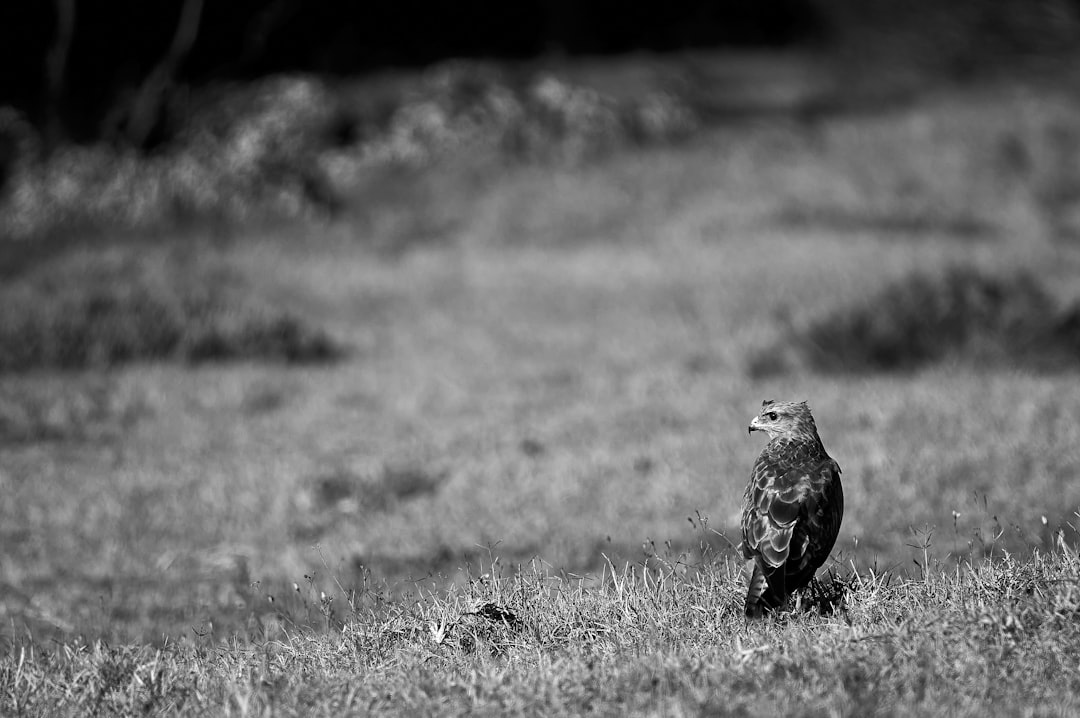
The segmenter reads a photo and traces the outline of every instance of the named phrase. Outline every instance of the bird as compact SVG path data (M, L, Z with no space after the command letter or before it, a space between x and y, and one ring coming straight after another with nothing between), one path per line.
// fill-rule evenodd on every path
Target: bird
M747 583L745 614L748 619L755 619L784 607L792 594L808 584L828 558L838 535L844 508L839 464L825 451L807 402L773 401L763 401L760 412L750 422L747 432L764 431L770 440L756 459L745 491L741 519L742 547Z

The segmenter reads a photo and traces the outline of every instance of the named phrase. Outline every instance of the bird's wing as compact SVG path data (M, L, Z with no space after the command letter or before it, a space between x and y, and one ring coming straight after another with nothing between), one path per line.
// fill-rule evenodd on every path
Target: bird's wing
M800 522L809 538L804 563L811 571L815 571L824 564L832 550L838 535L843 513L843 496L840 478L840 467L830 458L822 464L819 469L811 475L812 487L805 500L805 517Z
M742 523L744 557L759 559L771 585L777 582L771 576L778 568L786 566L786 574L802 573L807 569L814 571L824 560L835 541L842 509L842 495L837 506L836 495L839 490L839 468L830 457L793 467L780 468L763 455L756 462L746 491Z
M800 480L799 472L786 471L778 467L763 455L756 462L745 494L742 527L745 558L759 558L767 569L781 566L787 561L791 548L791 541L803 498L808 488L808 481Z

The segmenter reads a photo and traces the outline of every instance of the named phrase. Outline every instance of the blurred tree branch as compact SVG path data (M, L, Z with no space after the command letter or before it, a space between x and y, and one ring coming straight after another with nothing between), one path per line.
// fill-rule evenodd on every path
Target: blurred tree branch
M133 146L139 147L143 146L157 122L162 105L174 82L178 70L193 46L198 34L203 4L203 0L184 0L173 40L166 54L145 79L130 102L127 121L126 138Z
M46 151L51 150L61 138L63 131L60 103L64 92L67 61L70 51L76 18L76 0L56 0L57 25L55 39L48 51L45 64L46 84L46 122L45 135Z

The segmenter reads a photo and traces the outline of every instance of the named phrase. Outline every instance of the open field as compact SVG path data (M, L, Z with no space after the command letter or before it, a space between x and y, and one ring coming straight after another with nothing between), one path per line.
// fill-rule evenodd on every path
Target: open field
M1080 365L1039 371L960 355L901 373L756 373L749 359L807 319L863 304L888 282L958 264L992 275L1025 268L1063 308L1080 298L1080 170L1060 160L1080 148L1077 98L1055 90L1011 85L929 97L909 107L802 122L781 117L712 128L672 146L631 149L584 163L479 167L448 163L394 180L356 199L334 220L239 231L190 229L60 250L5 279L5 296L35 307L89 283L180 291L211 275L258 314L288 313L321 328L347 351L339 361L209 361L159 359L72 371L45 370L0 374L0 635L0 712L204 711L252 715L377 710L399 713L885 714L1065 713L1078 686L1075 550L1053 538L1060 528L1072 543L1080 497ZM859 575L844 618L807 615L744 633L731 550L742 488L761 441L746 436L746 424L764 398L807 399L827 447L843 468L847 509L833 569ZM439 622L476 621L469 643L437 640ZM511 608L516 622L460 616L486 603ZM318 593L335 598L330 617Z

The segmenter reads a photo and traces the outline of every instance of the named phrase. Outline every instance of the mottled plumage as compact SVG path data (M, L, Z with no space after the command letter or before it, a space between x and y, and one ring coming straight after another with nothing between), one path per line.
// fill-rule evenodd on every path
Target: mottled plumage
M765 611L781 608L793 592L807 585L827 559L837 538L843 512L843 499L839 465L825 452L809 408L805 402L779 402L766 399L759 414L750 422L749 431L765 431L771 438L756 460L745 492L741 525L743 538L742 551L746 560L748 590L744 610L748 617L759 617Z

